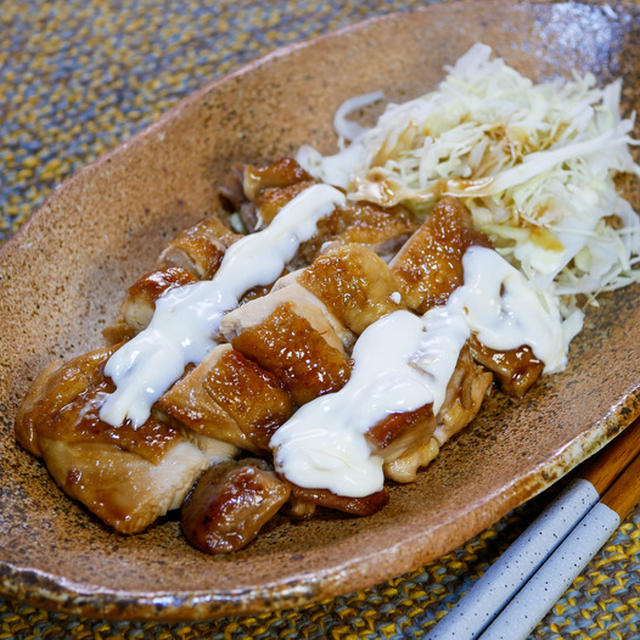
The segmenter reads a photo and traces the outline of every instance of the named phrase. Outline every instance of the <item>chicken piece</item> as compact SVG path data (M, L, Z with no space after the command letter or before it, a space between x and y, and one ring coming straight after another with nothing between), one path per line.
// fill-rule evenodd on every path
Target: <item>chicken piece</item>
M535 356L529 346L525 345L513 350L503 351L498 351L481 344L474 335L470 340L470 346L472 355L475 360L494 373L503 391L511 396L522 397L541 374L544 368L544 363Z
M267 318L258 324L245 330L232 340L232 346L264 369L273 373L291 395L296 405L301 405L320 395L340 389L346 382L350 374L350 363L342 351L331 346L321 334L313 328L307 319L296 314L291 303L287 302L278 306Z
M408 482L415 481L418 469L428 464L437 454L439 449L432 436L436 427L436 423L432 409L432 403L410 412L393 413L369 429L366 435L373 453L382 457L385 476L399 482Z
M367 247L380 255L390 257L408 238L419 226L417 221L407 210L400 206L386 209L372 203L364 202L353 202L318 220L316 233L308 240L301 245L293 262L296 265L307 265L329 248L351 243ZM313 185L315 181L303 181L284 187L272 187L260 192L256 199L257 225L261 227L270 224L280 210L290 201L305 189Z
M399 281L404 300L411 309L423 313L434 306L446 303L450 294L463 283L463 273L462 258L467 248L472 245L491 247L491 241L481 232L473 229L470 214L466 207L455 198L445 197L436 206L428 219L399 252L390 264L391 270ZM529 347L524 345L515 350L501 351L491 349L481 344L476 338L472 338L470 344L473 358L495 374L503 390L511 395L522 396L538 377L545 365L534 356Z
M218 190L218 197L223 207L229 214L233 213L237 213L246 232L252 232L256 227L257 217L255 209L255 204L246 197L243 184L244 180L245 163L238 162L233 165L231 170L224 179Z
M384 261L371 250L359 245L349 244L329 251L321 255L297 277L297 281L321 300L340 321L356 334L360 334L368 326L386 314L405 308L399 292L400 286Z
M246 197L256 203L260 194L270 188L285 188L303 182L316 182L293 158L285 156L267 165L259 166L246 165L243 174L243 190Z
M402 206L384 208L366 201L349 202L345 207L335 211L318 222L316 234L309 240L302 244L298 252L299 258L303 263L310 263L321 253L332 247L348 244L359 244L368 248L384 258L391 257L419 226L417 219Z
M293 158L284 157L272 163L262 166L245 165L240 163L235 165L219 190L219 195L223 204L228 210L237 212L245 228L249 233L261 227L263 221L257 210L258 200L262 192L269 190L285 189L290 186L301 182L314 183L312 179ZM265 211L267 223L275 214L273 207L266 203L271 212ZM275 190L271 195L272 203L277 196ZM290 197L282 202L282 207L294 195Z
M400 206L386 209L372 203L364 202L353 202L342 208L336 209L330 214L320 219L317 224L317 230L313 237L301 244L293 264L304 265L311 263L316 257L329 248L351 243L367 247L378 254L389 257L400 247L419 226L417 221L407 210ZM260 192L256 198L257 224L259 228L269 224L286 204L305 189L313 185L314 181L306 180L284 187L271 187Z
M406 209L400 205L385 209L371 202L353 202L318 221L316 234L301 245L294 262L297 266L309 264L318 254L329 246L351 243L357 243L367 246L382 256L390 256L419 226L417 219ZM280 209L302 191L317 182L302 169L294 159L286 157L266 166L236 166L221 189L222 197L228 208L238 212L249 232L258 229L271 222Z
M42 437L40 441L44 460L54 480L69 496L81 502L105 523L121 533L139 533L169 511L178 508L197 477L214 461L228 458L234 451L228 446L215 441L215 447L208 447L207 438L199 438L192 441L185 438L177 442L155 464L131 452L123 450L116 446L97 442L81 442L73 443Z
M216 216L212 215L202 220L195 225L179 233L169 244L160 255L158 261L158 266L162 268L171 267L179 267L194 275L198 280L211 279L219 267L227 249L242 236L235 233Z
M22 447L29 451L35 456L42 457L42 452L39 443L39 428L48 421L49 417L64 407L67 398L71 398L83 391L89 383L90 377L95 367L96 354L90 354L86 362L77 362L75 366L65 366L61 361L53 361L38 374L28 390L22 402L18 408L14 428L16 439ZM57 396L51 392L54 387L64 385L64 393Z
M280 210L304 190L317 183L315 180L305 180L286 186L279 186L266 188L258 193L255 199L256 215L256 229L260 229L269 225L277 215Z
M399 482L410 482L415 480L419 468L428 464L437 454L441 445L450 437L468 425L477 414L493 378L492 374L473 361L469 346L465 345L461 351L453 374L447 386L445 400L436 417L433 416L431 403L413 412L392 414L370 429L366 435L374 453L383 457L385 476Z
M378 511L387 504L389 497L386 487L375 493L362 497L349 497L337 495L326 489L305 488L292 484L291 487L292 496L302 501L315 503L316 505L343 512L351 515L364 516L368 516L373 514Z
M403 455L408 450L429 441L436 427L436 423L430 403L413 411L401 412L390 414L367 431L366 436L373 453L382 457L384 463L388 463Z
M112 344L132 337L147 327L155 310L155 301L170 289L213 277L219 266L228 247L242 236L234 233L215 216L210 216L180 233L169 244L161 254L158 260L159 269L143 276L130 287L126 298L122 305L118 319L103 331L104 337Z
M274 312L276 308L283 304L288 303L293 313L306 319L314 330L318 332L330 346L344 353L344 347L352 347L355 337L327 308L325 304L312 293L293 280L285 279L290 283L283 287L274 285L269 294L247 302L224 316L220 324L220 330L225 339L231 341L245 330L262 322ZM286 280L282 278L278 282Z
M415 411L392 414L370 429L366 435L374 453L382 457L384 462L383 468L385 476L399 482L410 482L415 481L419 468L427 465L438 454L440 446L450 437L469 424L478 412L485 395L493 380L492 374L473 361L469 346L465 345L461 352L453 374L447 386L445 400L436 417L433 416L431 403Z
M54 363L41 372L29 390L18 412L15 430L18 441L35 455L43 455L38 442L43 437L70 442L99 442L105 444L115 444L152 462L157 462L171 446L182 438L179 428L159 422L152 418L137 429L133 429L128 422L118 428L99 420L98 413L103 397L114 390L114 385L103 373L105 364L118 345L107 348L102 348L78 357L62 365Z
M448 383L444 402L436 417L437 426L433 435L440 445L469 424L479 411L483 400L493 380L492 374L481 366L475 363L471 356L471 349L467 343L461 351L452 376Z
M135 282L128 290L127 296L123 302L117 320L103 330L103 335L108 342L112 344L132 337L146 328L151 321L155 310L155 303L163 294L174 288L197 282L196 277L181 267L170 267L152 272L145 275Z
M293 414L294 406L290 397L273 374L263 370L226 343L217 347L199 364L178 381L158 400L157 405L167 414L196 432L256 453L269 451L268 443L275 430Z
M309 500L291 494L286 502L281 509L280 513L288 517L300 520L312 518L316 511L316 504Z
M435 207L427 220L402 247L390 264L391 271L398 280L403 299L409 308L423 315L431 307L446 303L450 294L463 283L463 271L462 258L467 248L472 245L491 247L491 241L481 232L472 228L470 211L458 200L451 197L444 197Z
M264 524L274 516L290 495L290 486L282 481L260 460L244 460L223 462L208 469L200 479L182 507L181 518L183 532L191 544L202 551L213 554L237 551L254 539Z
M195 479L215 459L227 458L235 454L235 447L203 437L189 437L181 427L162 422L154 415L135 430L128 421L116 428L99 419L99 409L105 394L113 391L113 384L104 375L104 365L116 347L97 350L76 358L56 369L47 368L34 383L17 418L16 435L34 454L42 456L53 478L65 492L82 503L107 524L124 533L140 532L168 510L178 507Z
M245 200L238 200L236 195L236 206L247 229L251 232L261 229L269 225L281 209L303 191L318 182L303 170L293 158L284 157L271 164L259 167L248 165L244 167L242 179L242 189Z
M431 437L427 442L418 442L413 446L408 448L400 455L396 458L387 462L383 466L383 470L386 477L400 483L414 482L417 478L417 473L419 469L428 465L438 454L440 449L438 442L435 437Z

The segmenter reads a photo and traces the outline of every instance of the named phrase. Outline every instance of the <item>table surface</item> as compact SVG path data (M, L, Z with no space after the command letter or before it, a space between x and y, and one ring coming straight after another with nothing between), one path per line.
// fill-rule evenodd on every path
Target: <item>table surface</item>
M429 3L415 0L317 1L261 0L257 2L221 0L207 4L182 0L173 2L56 0L49 2L4 0L0 16L0 242L12 234L55 185L156 118L181 98L206 82L280 46L395 10L409 10ZM364 591L292 610L199 623L108 622L43 611L22 603L0 598L0 640L11 638L280 638L418 638L455 603L466 589L528 524L549 499L549 491L516 510L460 548L418 570ZM636 508L533 633L532 638L631 638L640 636L640 508Z

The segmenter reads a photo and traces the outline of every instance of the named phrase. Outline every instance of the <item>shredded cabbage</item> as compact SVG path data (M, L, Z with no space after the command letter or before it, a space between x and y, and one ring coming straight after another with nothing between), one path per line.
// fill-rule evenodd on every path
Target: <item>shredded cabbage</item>
M640 176L640 166L633 161L628 145L639 144L630 137L635 117L620 118L620 79L601 89L596 88L592 73L537 85L492 55L490 47L477 43L451 67L437 90L403 104L389 104L374 128L365 129L346 120L349 110L378 98L378 94L367 94L344 103L335 120L341 136L340 153L325 157L310 147L301 147L296 159L315 177L345 189L350 199L368 199L383 205L402 203L418 214L427 215L441 194L456 195L471 209L475 225L492 237L499 252L519 268L536 287L552 297L576 332L580 329L575 296L583 293L594 304L596 294L640 281L640 220L630 204L616 193L613 177L622 171ZM353 141L345 149L343 137Z

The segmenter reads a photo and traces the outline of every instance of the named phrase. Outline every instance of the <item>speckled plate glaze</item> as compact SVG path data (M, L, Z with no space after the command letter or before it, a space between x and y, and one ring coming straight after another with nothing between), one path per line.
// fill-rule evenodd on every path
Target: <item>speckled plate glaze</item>
M373 517L363 519L331 518L296 524L276 518L250 547L236 554L209 558L186 544L174 519L162 520L140 536L115 535L57 488L40 462L17 446L12 433L15 411L33 375L52 358L67 358L102 344L100 331L115 315L125 287L153 265L157 253L171 235L215 209L214 186L235 160L266 161L310 142L329 152L336 145L331 125L334 109L350 95L381 89L394 100L406 100L436 86L444 65L454 62L474 41L485 41L518 70L538 80L568 73L572 67L593 72L602 82L623 75L625 112L640 107L640 14L637 6L521 3L483 2L438 5L417 13L390 15L277 53L209 85L183 101L152 126L61 185L0 254L0 592L46 607L109 618L198 619L295 605L365 587L417 567L460 544L550 484L611 439L640 414L640 286L602 297L600 307L589 310L584 332L572 345L570 365L564 373L544 379L521 401L494 394L470 428L448 444L415 484L392 487L390 504ZM630 182L622 185L639 208L638 187Z

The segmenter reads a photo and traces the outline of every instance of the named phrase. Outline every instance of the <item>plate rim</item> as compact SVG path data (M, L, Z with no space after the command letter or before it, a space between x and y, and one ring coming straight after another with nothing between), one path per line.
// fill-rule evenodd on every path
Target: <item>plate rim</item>
M225 592L226 596L207 590L182 592L170 591L129 592L113 590L95 589L37 569L13 565L9 562L0 562L0 594L19 599L41 607L89 617L124 620L152 618L159 621L201 620L227 615L263 612L267 601L271 610L298 606L337 594L335 588L328 592L341 571L333 571L321 576L316 574L302 585L300 577L290 581L284 590L282 581L277 583L277 593L266 587L252 593L249 599L242 593ZM280 47L206 83L180 100L163 114L111 150L84 166L61 184L67 185L81 179L87 172L106 163L126 146L138 144L176 116L184 108L233 78L243 76L282 57L348 33L366 29L370 24L416 13L426 13L436 10L457 10L460 6L486 4L485 0L462 0L462 2L429 5L410 11L398 11L368 18L333 31ZM585 444L591 456L640 416L640 380L634 391L612 408L601 420L588 427L554 459L555 471L526 498L519 498L518 504L533 497L548 487L579 463L577 451L584 453ZM20 245L32 226L42 218L51 199L56 197L55 188L11 237L0 245L0 261L4 261ZM505 500L499 510L501 517L516 505ZM402 567L400 574L423 565L414 560L411 567ZM520 483L525 484L536 476L535 468ZM373 583L361 579L356 589L365 588ZM637 5L616 1L615 5L638 9ZM594 6L589 2L568 2L563 4ZM523 2L521 6L541 4L537 2ZM473 535L487 526L484 522ZM595 434L596 427L606 432ZM511 12L519 9L516 5L510 7ZM355 589L349 588L338 592L345 593ZM538 467L549 465L546 461ZM555 4L551 1L542 4Z

